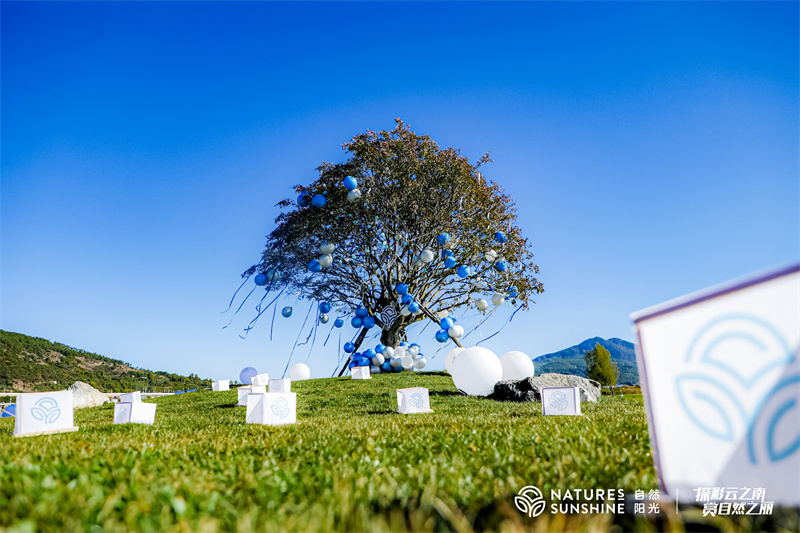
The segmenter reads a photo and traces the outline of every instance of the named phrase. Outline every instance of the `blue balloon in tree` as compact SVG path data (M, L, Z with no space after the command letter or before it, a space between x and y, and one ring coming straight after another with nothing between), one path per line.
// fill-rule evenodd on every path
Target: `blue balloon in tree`
M401 296L401 301L403 304L407 304L412 302L413 301L413 297L408 293L406 293Z
M369 311L364 307L360 306L356 309L356 316L362 318L366 317L369 315Z
M515 286L511 286L508 291L508 295L512 298L515 298L519 294L518 290Z
M308 196L306 193L302 193L297 197L297 202L300 207L308 207L309 203Z
M363 322L362 318L356 316L351 319L351 324L354 328L358 328L362 326Z
M501 272L505 272L508 266L507 262L503 260L495 263L494 267L497 271Z
M413 302L408 305L408 311L413 314L414 313L418 312L420 308L419 304L417 302Z
M308 268L311 272L315 273L320 271L321 270L321 266L318 260L317 259L313 259L308 263Z
M396 292L401 295L406 294L408 291L408 285L404 283L400 283L396 285Z
M448 330L454 323L454 319L448 316L443 318L442 318L440 322L440 327L444 330Z
M436 332L435 337L435 338L438 342L443 343L447 342L449 339L449 335L447 331L443 329L441 329Z
M341 318L337 318L334 322L334 327L339 328L343 327L344 324L344 320Z
M442 246L443 246L448 242L450 241L450 237L448 233L443 233L437 236L437 243Z
M456 259L451 255L452 256L447 256L444 261L444 263L445 267L449 268L453 268L456 264Z
M506 242L507 238L504 232L498 230L495 234L495 239L496 239L498 243L502 243Z
M292 314L292 307L288 306L287 306L283 308L281 312L282 316L286 318L290 317Z
M357 181L354 177L350 176L347 176L343 181L343 186L349 190L351 190L356 189L358 185L357 186Z
M354 352L355 348L354 344L351 342L346 342L344 345L344 350L346 353L350 353Z
M263 286L266 285L267 281L267 276L264 274L260 273L255 276L254 280L255 284L259 286Z
M324 301L319 304L319 311L324 314L330 312L332 308L331 304L326 301Z
M318 194L313 197L311 203L313 206L318 208L322 207L326 204L327 200L325 196Z
M462 277L460 278L465 278L469 276L470 272L469 268L465 265L462 265L458 267L457 272L458 276Z
M375 326L375 321L374 317L370 316L367 316L362 319L362 326L367 329L369 329Z

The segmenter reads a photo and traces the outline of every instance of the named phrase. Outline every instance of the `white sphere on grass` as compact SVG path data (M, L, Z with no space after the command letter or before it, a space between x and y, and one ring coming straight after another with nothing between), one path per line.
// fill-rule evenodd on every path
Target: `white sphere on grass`
M501 356L500 360L503 370L502 380L522 380L534 376L534 364L530 357L524 353L519 351L510 351Z
M503 378L503 367L498 357L489 349L475 346L464 350L453 360L452 371L453 382L458 389L471 396L486 396L493 393L495 384Z
M302 363L297 363L291 367L290 372L290 379L293 381L299 381L309 379L311 374L310 369L306 364Z

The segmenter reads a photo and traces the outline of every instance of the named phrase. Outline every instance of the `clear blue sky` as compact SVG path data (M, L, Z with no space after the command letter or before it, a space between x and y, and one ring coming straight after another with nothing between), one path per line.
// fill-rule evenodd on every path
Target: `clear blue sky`
M126 361L137 366L220 379L236 377L243 365L280 375L309 305L299 302L291 319L278 321L273 342L265 320L244 341L237 336L254 312L249 303L229 329L224 311L245 269L257 261L281 199L292 195L291 186L311 182L321 161L344 161L341 144L364 130L392 129L396 116L444 146L455 146L474 161L488 150L495 160L484 172L517 200L520 226L531 241L546 292L486 345L499 355L514 348L534 356L562 349L592 336L633 338L629 313L665 300L761 269L797 261L800 256L798 2L427 3L3 2L0 7L2 329L38 336ZM330 376L338 356L331 343L323 350L319 336L313 351L299 347L292 362L308 360L314 377ZM471 338L493 334L511 313L507 307ZM439 346L430 327L418 338L429 358ZM443 350L429 366L443 368Z

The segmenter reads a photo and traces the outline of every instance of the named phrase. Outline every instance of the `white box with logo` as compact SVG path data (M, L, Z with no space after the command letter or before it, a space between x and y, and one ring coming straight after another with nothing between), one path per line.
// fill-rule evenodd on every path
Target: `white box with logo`
M237 388L238 395L238 399L237 406L247 406L247 397L251 392L251 386L241 386Z
M16 399L16 413L14 435L16 437L40 435L74 431L79 430L74 424L74 399L72 390L51 392L19 394Z
M544 415L569 415L576 416L581 415L580 389L577 387L547 387L541 389L542 407Z
M413 387L415 388L397 389L398 412L402 414L423 413L428 413L433 412L430 406L428 389L423 387Z
M296 393L276 393L252 394L248 395L246 421L247 423L256 424L275 425L294 424L296 421Z
M351 371L351 375L352 379L371 379L371 375L369 367L365 366L356 366L358 367L353 367Z
M276 393L291 392L291 379L269 379L268 392L271 393Z
M784 506L800 506L800 486L797 475L800 469L800 321L800 268L798 264L725 284L667 302L631 315L638 334L637 361L649 424L651 446L662 490L675 500L695 502L697 487L765 488L765 500Z
M251 382L252 385L267 386L269 381L269 375L267 372L262 374L258 374L252 377Z
M127 403L138 402L142 402L141 395L141 391L136 391L134 392L121 394L119 398L119 402Z
M119 402L114 405L114 416L113 423L118 424L131 423L146 424L150 425L154 424L155 413L157 405L153 403L145 403L139 401L135 402Z
M216 381L212 382L212 390L215 391L228 391L230 388L230 380L219 380L221 381Z

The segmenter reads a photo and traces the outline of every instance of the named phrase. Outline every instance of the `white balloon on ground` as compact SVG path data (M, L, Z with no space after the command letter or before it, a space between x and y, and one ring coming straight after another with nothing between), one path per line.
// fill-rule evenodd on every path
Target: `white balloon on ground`
M475 347L467 348L454 359L452 366L452 376L455 386L466 394L474 396L486 396L493 393L495 384L503 378L503 367L498 357L491 351L483 347Z
M393 357L390 359L390 363L392 367L397 367L401 365L401 358L399 357Z
M258 372L255 368L251 367L245 367L240 373L240 382L244 385L250 385L252 377L258 374Z
M290 370L290 379L293 381L299 381L309 379L311 374L310 369L306 364L302 363L296 363Z
M385 360L390 359L394 356L394 352L395 352L394 348L390 346L386 346L383 351L382 354Z
M333 262L333 258L331 254L326 254L321 256L320 256L318 260L321 268L327 268L331 266Z
M419 354L419 347L415 346L409 346L407 349L408 354L412 356L413 357Z
M382 354L377 354L371 358L374 365L378 366L382 365L385 361L384 355Z
M525 353L518 351L511 351L504 354L499 358L503 369L503 375L502 380L522 380L534 376L534 365L532 360Z
M476 301L476 306L478 310L483 311L487 309L488 307L488 303L485 299L481 298Z
M505 300L505 295L500 293L497 293L492 296L492 302L495 306L499 306L503 304Z
M404 369L409 369L413 367L414 363L413 359L410 355L406 355L401 358L401 364Z
M452 366L454 358L466 349L462 347L456 347L451 350L445 357L445 365L446 371L452 375Z
M426 357L418 357L414 359L414 367L417 369L422 369L426 366L427 362L425 358Z
M458 325L453 325L447 330L450 337L456 339L462 337L464 333L464 330L462 326Z

